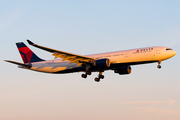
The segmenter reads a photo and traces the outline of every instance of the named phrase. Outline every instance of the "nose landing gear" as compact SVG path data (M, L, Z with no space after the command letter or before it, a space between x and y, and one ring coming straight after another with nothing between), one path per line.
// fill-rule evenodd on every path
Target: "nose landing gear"
M161 69L161 65L158 65L157 68Z
M160 66L161 62L162 61L158 61L158 65L157 68L161 69L161 64Z

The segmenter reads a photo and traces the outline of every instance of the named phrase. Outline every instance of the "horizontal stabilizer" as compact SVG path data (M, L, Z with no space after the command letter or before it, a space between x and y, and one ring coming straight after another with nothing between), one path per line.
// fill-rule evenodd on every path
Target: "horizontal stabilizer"
M29 68L33 67L29 64L25 64L13 61L7 60L4 61L12 63L14 64L22 66L21 67Z

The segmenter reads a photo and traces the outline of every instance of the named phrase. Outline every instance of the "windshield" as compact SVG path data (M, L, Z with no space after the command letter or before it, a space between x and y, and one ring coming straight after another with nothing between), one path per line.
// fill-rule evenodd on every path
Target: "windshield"
M167 48L166 50L173 50L171 48Z

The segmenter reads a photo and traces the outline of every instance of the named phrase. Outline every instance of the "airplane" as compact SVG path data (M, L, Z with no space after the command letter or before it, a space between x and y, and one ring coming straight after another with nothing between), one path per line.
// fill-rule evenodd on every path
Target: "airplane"
M158 64L157 68L158 67L160 70L161 66L161 62L170 58L176 55L176 51L175 51L168 47L148 47L135 49L127 50L112 52L98 54L86 55L80 55L53 49L46 47L38 45L29 40L27 40L28 44L35 47L46 51L52 53L53 56L55 56L55 59L51 60L44 60L39 57L32 51L22 42L20 42L16 43L18 49L22 58L24 63L21 63L9 60L4 61L9 62L18 65L19 68L22 68L40 72L48 73L61 74L79 72L85 72L80 76L83 78L87 78L88 75L91 75L92 72L99 72L98 76L94 80L97 82L104 78L103 72L107 70L112 70L116 73L120 74L121 75L126 75L131 73L131 66L134 65L145 64L157 62Z

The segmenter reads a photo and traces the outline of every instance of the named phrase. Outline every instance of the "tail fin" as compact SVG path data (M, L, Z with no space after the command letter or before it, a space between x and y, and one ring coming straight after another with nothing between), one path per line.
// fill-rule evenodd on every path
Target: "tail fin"
M20 43L16 43L17 46L21 56L24 62L24 63L28 63L35 62L44 61L44 60L40 58L27 47L23 42L18 42Z

